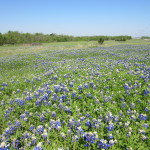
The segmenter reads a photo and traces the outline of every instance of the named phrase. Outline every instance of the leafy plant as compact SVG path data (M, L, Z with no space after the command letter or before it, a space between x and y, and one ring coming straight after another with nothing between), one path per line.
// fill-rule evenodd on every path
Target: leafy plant
M99 45L100 44L103 44L104 40L104 38L100 37L98 40Z

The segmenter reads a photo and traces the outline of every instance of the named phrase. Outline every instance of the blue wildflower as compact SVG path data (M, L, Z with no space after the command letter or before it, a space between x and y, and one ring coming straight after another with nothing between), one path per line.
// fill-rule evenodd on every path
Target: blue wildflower
M138 116L140 120L147 120L148 118L146 114L139 114L139 116Z

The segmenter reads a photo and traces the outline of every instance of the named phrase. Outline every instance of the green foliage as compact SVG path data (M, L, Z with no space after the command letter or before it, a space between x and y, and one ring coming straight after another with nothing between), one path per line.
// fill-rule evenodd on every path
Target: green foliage
M150 39L150 37L148 36L142 36L141 39Z
M66 35L58 35L54 33L49 34L37 33L33 34L29 33L20 33L17 31L8 31L7 33L3 34L1 34L0 41L0 45L7 44L21 44L28 43L26 44L35 43L45 43L58 42L62 42L79 41L98 41L101 37L104 40L127 40L132 38L129 36L121 36L115 37L117 36L112 37L108 36L77 36L77 37Z
M115 36L110 38L113 40L118 41L124 41L132 39L132 37L130 36Z
M103 44L104 40L104 38L100 37L98 40L99 45L100 44Z
M0 46L4 44L4 38L2 34L0 32Z

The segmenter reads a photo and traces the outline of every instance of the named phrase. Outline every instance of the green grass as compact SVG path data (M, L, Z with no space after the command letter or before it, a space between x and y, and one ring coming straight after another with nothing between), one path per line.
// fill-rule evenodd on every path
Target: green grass
M131 44L133 45L150 44L150 41L147 41L139 39L133 39L125 42L111 41L106 41L102 44L104 45L99 45L97 41L84 41L68 42L64 42L46 43L42 44L44 45L38 46L30 46L18 45L0 46L0 57L4 57L19 54L30 53L39 52L45 50L63 50L87 48L92 48L102 46L107 47L117 45Z
M143 94L145 90L150 91L149 73L150 63L150 47L149 42L142 40L132 40L124 42L105 41L103 45L98 45L98 41L82 42L72 42L50 43L46 43L41 46L23 46L19 45L11 46L4 46L0 47L0 114L0 146L2 141L10 145L10 149L14 149L12 142L19 141L20 143L18 147L22 147L27 150L32 150L40 141L44 150L57 150L62 147L65 150L97 150L98 146L97 142L103 139L108 143L110 140L108 137L109 133L113 135L113 141L118 140L108 149L113 150L123 150L130 147L134 150L149 150L150 144L150 128L142 126L146 124L150 125L150 94ZM41 125L45 128L44 133L48 134L46 139L43 138L43 131L40 133L38 129ZM139 118L139 114L145 114L148 118L144 120ZM108 129L108 127L112 122L115 128L110 131ZM33 144L29 143L36 137L37 143ZM93 142L86 138L92 136L95 138ZM80 138L75 143L74 139L77 136ZM31 125L35 125L35 129L31 130ZM57 122L61 124L61 128L59 128ZM146 133L140 133L139 129ZM88 143L89 147L83 146ZM21 123L17 127L16 123ZM149 111L145 110L146 107Z

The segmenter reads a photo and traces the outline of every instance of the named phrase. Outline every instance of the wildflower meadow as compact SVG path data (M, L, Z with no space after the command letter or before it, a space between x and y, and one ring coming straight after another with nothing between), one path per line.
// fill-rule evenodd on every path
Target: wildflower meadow
M128 44L124 43L119 45L105 46L89 48L50 50L48 48L42 51L19 54L0 58L0 150L100 150L108 149L113 150L150 150L150 44Z

